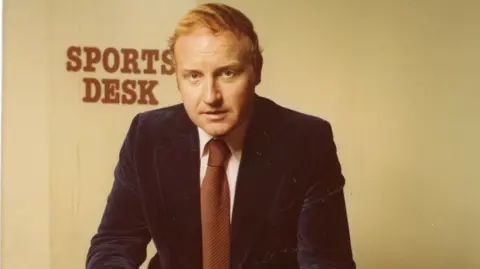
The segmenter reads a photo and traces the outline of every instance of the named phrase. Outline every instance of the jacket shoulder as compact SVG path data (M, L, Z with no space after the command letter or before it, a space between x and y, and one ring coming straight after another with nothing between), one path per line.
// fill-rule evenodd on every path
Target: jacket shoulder
M316 130L323 130L331 128L330 122L325 119L321 117L306 113L286 107L276 103L268 98L263 98L264 113L271 114L270 118L279 125L281 129L288 130L290 136L294 132L306 132Z
M182 103L174 105L137 113L131 121L126 138L130 140L132 139L144 143L151 143L159 140L160 138L170 136L173 134L178 134L190 129L194 125L189 119Z
M185 116L186 113L182 104L177 104L175 105L169 106L147 111L138 113L135 118L138 118L138 126L142 128L153 128L151 127L160 128L165 128L172 123L181 118Z

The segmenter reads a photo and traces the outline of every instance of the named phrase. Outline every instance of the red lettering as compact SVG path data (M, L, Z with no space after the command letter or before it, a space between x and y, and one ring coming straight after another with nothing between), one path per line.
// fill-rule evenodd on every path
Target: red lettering
M82 100L85 102L97 102L99 99L101 95L101 85L99 81L97 79L93 78L84 78L83 80L85 84L85 91L86 89L85 95ZM95 94L94 95L92 91L93 89L95 90Z
M90 103L100 102L106 104L124 104L131 105L136 103L141 104L156 105L159 103L152 90L159 84L156 80L132 80L128 79L123 81L123 82L118 79L101 79L101 81L94 78L85 78L83 80L86 86L86 92L83 101ZM138 93L136 90L137 84L139 86Z
M81 64L82 62L80 57L81 53L81 47L76 46L72 46L67 49L67 59L68 57L69 61L67 61L66 67L67 71L71 71L76 72L80 70L81 68Z
M104 86L104 96L101 101L103 103L119 103L120 99L119 91L120 83L118 79L102 79L102 82Z
M84 51L86 54L86 64L83 69L86 72L95 72L96 70L94 66L93 68L93 65L99 63L101 59L101 52L98 48L94 47L86 47L85 46Z
M121 70L122 73L134 73L138 74L141 72L138 66L138 61L137 63L139 56L138 51L134 49L121 49L122 54L123 52L124 58L124 64L122 69ZM132 66L131 68L129 67Z
M147 67L143 70L145 74L155 74L157 73L153 66L153 61L158 61L159 59L159 50L149 50L145 49L143 50L142 51L142 60L147 61Z
M164 64L161 65L161 74L164 75L171 75L175 72L175 68L174 68L172 55L170 52L170 50L164 50L162 54L162 60ZM166 67L168 66L169 68Z
M138 84L140 87L140 97L138 101L139 104L145 104L156 105L159 103L158 102L153 93L153 90L156 85L158 85L158 81L154 80L140 80L139 79ZM147 96L149 97L149 101L147 101Z
M121 100L122 104L134 104L137 98L137 95L135 91L134 90L136 86L136 81L134 80L125 80L122 84L122 89L124 93Z
M175 73L175 66L173 57L169 50L147 49L138 50L131 48L125 48L119 49L112 47L108 47L103 50L92 46L88 47L70 46L66 52L67 59L66 64L67 71L76 72L82 70L86 72L96 72L98 68L97 64L101 64L101 66L106 72L111 73L121 72L127 74L155 74L159 73L163 75L171 75ZM161 63L158 71L155 64L161 60ZM144 64L141 69L139 64Z
M108 72L111 73L117 72L118 68L119 70L120 62L120 55L118 51L114 48L110 47L106 49L103 54L102 61L104 69ZM113 55L113 62L111 66L109 63L109 56L112 55Z

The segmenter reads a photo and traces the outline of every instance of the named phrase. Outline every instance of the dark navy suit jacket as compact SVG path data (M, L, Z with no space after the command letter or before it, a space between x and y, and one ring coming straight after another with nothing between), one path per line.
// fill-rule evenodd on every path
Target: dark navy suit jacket
M238 176L232 220L231 238L231 269L274 269L355 269L352 252L343 189L345 181L341 171L331 127L327 121L284 108L265 98L256 96L254 114L245 138L244 148ZM114 175L114 183L97 233L93 236L87 257L87 269L136 269L146 260L146 246L152 239L158 251L156 256L150 263L151 268L174 269L200 269L202 264L199 172L200 166L199 141L197 128L188 117L182 104L138 114L133 120L121 149Z

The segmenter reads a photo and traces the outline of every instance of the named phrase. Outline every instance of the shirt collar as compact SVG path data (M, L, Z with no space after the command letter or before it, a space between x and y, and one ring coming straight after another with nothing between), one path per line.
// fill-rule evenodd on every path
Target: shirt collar
M240 159L243 148L244 138L248 124L247 120L233 130L223 138L232 153L232 157ZM201 149L200 153L200 157L207 155L207 151L206 144L214 137L207 133L199 127L197 127L199 135L200 149Z

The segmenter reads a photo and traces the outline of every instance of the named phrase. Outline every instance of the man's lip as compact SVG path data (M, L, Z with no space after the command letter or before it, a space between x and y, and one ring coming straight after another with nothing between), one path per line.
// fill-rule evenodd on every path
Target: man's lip
M210 115L223 114L227 112L228 111L206 111L208 112L204 112L204 114L212 114Z
M216 122L221 121L227 117L227 115L226 111L216 111L212 112L208 112L204 113L204 117L210 121Z

